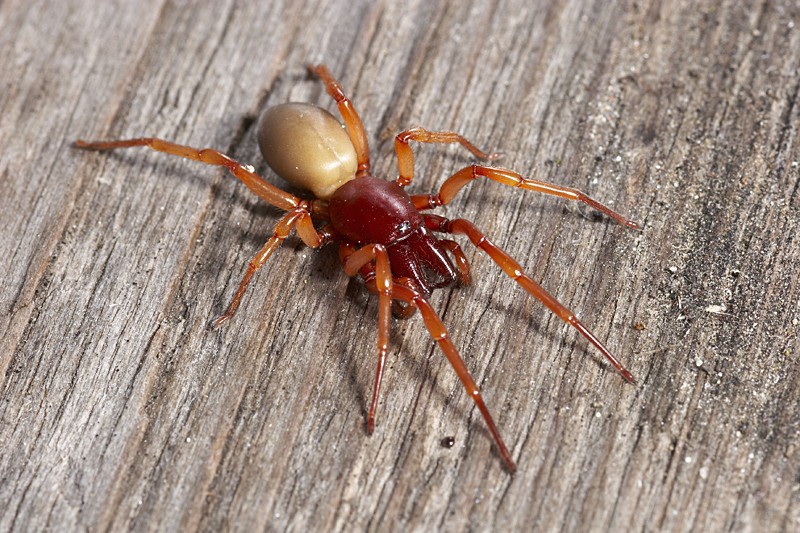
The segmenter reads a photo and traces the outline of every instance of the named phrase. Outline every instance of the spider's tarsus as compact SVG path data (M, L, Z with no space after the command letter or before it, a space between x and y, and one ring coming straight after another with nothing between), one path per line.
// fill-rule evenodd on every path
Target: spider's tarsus
M225 315L221 315L213 321L210 325L211 329L217 329L229 319L230 317Z
M640 231L642 230L642 227L638 224L637 223L630 220L624 220L624 225L632 229Z
M87 150L101 151L106 150L114 146L107 146L108 143L104 141L85 141L81 139L77 139L73 144L73 147L80 149Z
M638 383L632 374L626 369L621 369L620 372L621 376L629 383L633 385L638 385Z

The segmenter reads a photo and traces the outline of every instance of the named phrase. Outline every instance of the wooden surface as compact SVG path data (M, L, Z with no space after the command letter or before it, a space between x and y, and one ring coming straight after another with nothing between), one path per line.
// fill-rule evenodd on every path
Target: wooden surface
M800 8L796 1L653 1L291 2L115 2L10 0L0 3L0 274L0 514L0 530L153 530L488 531L536 530L689 531L797 531L800 526L800 341L800 238L800 71ZM464 244L476 278L472 287L437 292L432 299L480 386L520 469L513 477L505 471L483 421L418 318L393 322L392 347L375 434L366 436L364 418L375 366L376 300L341 272L334 248L311 252L293 237L258 275L235 319L218 331L207 327L230 300L248 262L279 216L221 170L139 149L98 155L72 149L74 139L148 135L225 150L280 183L258 158L254 120L265 106L290 100L332 104L304 67L325 61L353 98L369 132L376 174L394 176L393 134L412 125L458 130L481 147L505 151L504 165L541 178L577 187L642 223L643 232L630 231L569 202L486 183L473 183L443 214L470 218L585 322L631 368L640 385L627 386L588 343L507 279L485 256ZM458 148L418 146L416 193L430 191L471 158ZM450 450L439 443L447 435L456 439Z

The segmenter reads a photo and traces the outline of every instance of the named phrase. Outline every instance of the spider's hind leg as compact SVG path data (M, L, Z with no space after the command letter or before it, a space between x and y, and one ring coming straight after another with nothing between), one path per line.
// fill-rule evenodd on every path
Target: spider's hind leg
M209 148L199 149L156 138L147 137L112 141L95 141L89 142L78 139L74 144L76 148L101 151L113 149L145 146L159 152L178 156L211 165L226 167L234 176L240 180L255 194L268 203L287 211L295 208L301 203L300 199L272 185L255 173L252 167L240 163L219 151Z
M366 133L362 121L350 99L346 96L339 83L331 74L326 65L309 65L309 70L321 80L330 96L336 101L338 109L345 123L349 137L356 151L358 164L357 176L369 175L370 170L369 149Z

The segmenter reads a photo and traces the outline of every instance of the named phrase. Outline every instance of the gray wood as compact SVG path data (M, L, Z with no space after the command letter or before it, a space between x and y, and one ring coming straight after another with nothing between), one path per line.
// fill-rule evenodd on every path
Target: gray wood
M430 531L434 530L795 531L800 528L799 407L800 233L800 7L797 2L642 1L302 2L90 2L0 2L0 274L0 425L0 530L220 530ZM639 386L626 385L587 342L501 274L488 258L464 244L473 268L474 286L437 292L432 299L479 385L520 468L507 474L481 418L419 320L393 321L392 348L375 434L367 437L364 422L375 366L376 304L358 281L346 280L333 248L313 252L293 238L263 267L234 319L220 331L207 328L231 298L247 263L269 234L280 212L264 205L221 170L140 149L101 154L73 150L74 139L153 135L196 146L214 146L256 166L273 183L280 182L258 159L254 118L267 105L294 99L334 107L304 65L325 61L353 98L368 128L376 174L394 175L393 133L412 126L458 130L481 147L505 151L504 166L581 189L642 223L643 232L632 232L567 201L476 182L442 212L471 219L586 323L637 375ZM416 191L430 191L471 158L456 147L418 146ZM439 445L446 435L456 437L450 450Z

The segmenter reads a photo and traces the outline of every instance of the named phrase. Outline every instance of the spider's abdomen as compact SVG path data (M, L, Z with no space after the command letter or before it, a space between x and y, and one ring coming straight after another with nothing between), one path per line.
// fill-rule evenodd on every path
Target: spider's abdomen
M346 131L340 122L326 110L310 104L298 103L285 103L270 108L265 111L260 120L258 139L263 156L272 169L280 176L291 184L312 191L319 199L328 199L344 182L354 179L357 167L357 158L355 150Z
M342 237L358 245L381 244L385 246L389 257L393 277L412 278L427 297L433 289L452 284L456 278L456 271L440 243L430 232L426 226L423 218L414 206L407 192L394 182L368 176L355 179L344 184L334 193L329 202L329 213L332 226Z

